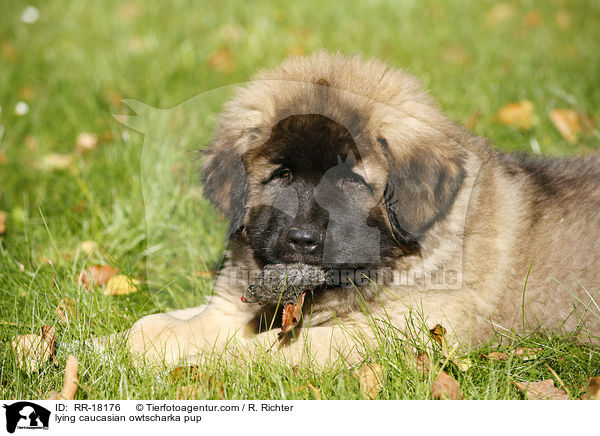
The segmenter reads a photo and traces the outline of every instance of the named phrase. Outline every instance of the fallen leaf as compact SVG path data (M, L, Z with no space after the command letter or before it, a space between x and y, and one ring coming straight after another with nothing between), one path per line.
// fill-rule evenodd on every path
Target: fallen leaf
M234 72L236 64L235 59L232 53L229 49L225 48L220 48L211 54L208 60L209 67L215 70L227 73Z
M144 12L142 4L138 2L131 1L127 1L120 4L117 10L117 16L122 19L126 21L133 21L139 18Z
M310 383L306 384L308 385L303 385L295 388L294 387L293 392L297 392L304 391L308 389L311 391L315 400L321 400L321 395L320 390Z
M415 365L416 371L423 375L424 378L428 377L431 369L431 363L428 356L426 352L419 352L415 357Z
M50 391L48 400L74 400L79 383L78 372L78 363L76 359L73 355L68 355L65 366L65 374L63 382L63 386L60 392Z
M557 12L555 16L555 22L558 28L562 30L566 29L570 26L571 18L570 12L564 9L562 9L558 11Z
M110 278L119 273L119 269L113 267L108 265L91 265L81 272L77 279L77 283L83 284L86 289L92 290L94 286L103 286L107 283Z
M82 153L94 149L98 144L98 135L91 133L83 132L77 135L76 142L76 152Z
M71 320L77 318L77 311L75 301L69 297L65 297L59 304L55 309L55 313L59 319L60 324L66 324Z
M32 86L30 85L26 85L19 88L18 92L18 96L24 100L31 100L34 95L34 90Z
M539 27L542 23L543 20L541 15L538 12L534 11L530 11L525 15L524 19L525 25L535 28L535 27Z
M51 359L53 352L53 343L52 345L45 340L42 335L31 334L27 334L16 337L12 342L12 346L17 362L18 367L29 374L38 371L44 363Z
M533 127L537 120L534 113L534 106L532 102L528 100L524 100L519 102L511 103L505 105L500 108L497 114L497 118L500 123L514 127L521 130L527 130Z
M87 255L85 256L90 256L95 250L99 248L99 244L96 242L92 240L85 240L87 241L83 241L80 245L80 249Z
M488 354L484 354L482 355L488 359L488 360L497 361L505 361L509 359L509 355L505 353L495 351Z
M7 218L6 213L0 210L0 235L4 234L6 230L6 220Z
M206 279L210 279L214 277L214 273L211 271L196 271L195 276L201 278Z
M442 58L444 62L460 66L464 66L470 62L471 58L468 52L462 47L457 45L453 45L444 48L442 52Z
M537 358L537 355L543 351L542 348L523 348L519 347L510 351L510 354L514 356L515 357L520 358L524 360L529 360Z
M512 5L508 3L498 3L489 10L486 16L486 22L489 24L497 24L508 19L512 17L514 13L514 10Z
M69 168L73 160L71 155L65 154L52 153L43 157L38 166L40 168L46 170L59 170Z
M298 301L295 305L293 304L288 304L283 308L282 325L280 335L285 334L294 329L301 319L303 302L304 302L305 293L302 293L298 299Z
M224 389L221 381L213 376L208 376L200 371L198 365L177 367L170 371L169 375L172 382L177 383L185 382L186 384L178 389L177 394L177 399L205 399L207 390L214 390L218 398L222 399L224 395Z
M431 338L441 345L443 347L444 347L445 341L445 336L447 332L447 331L442 325L438 324L436 324L430 331Z
M526 348L518 347L511 350L506 353L502 352L495 351L488 354L481 354L489 360L496 361L504 361L508 360L511 356L517 358L525 360L529 360L537 358L539 353L543 351L541 348Z
M577 140L582 128L579 119L579 115L576 111L569 109L556 109L551 111L549 115L550 119L561 135L566 140L573 145Z
M444 371L442 371L436 379L431 386L431 390L432 398L438 400L459 400L463 398L462 391L458 382Z
M383 378L381 366L377 364L366 364L359 369L359 379L360 391L363 398L373 400L377 398L383 387Z
M568 394L562 390L555 387L554 384L554 380L550 379L546 379L538 382L524 383L516 382L512 383L524 394L527 399L534 400L568 400L569 398Z
M109 279L107 283L104 291L104 295L111 296L128 295L137 292L137 287L133 285L135 281L124 275L119 274L114 276Z
M588 392L587 399L592 400L600 400L600 376L596 376L598 377L594 377L590 378L589 383L589 388Z
M201 381L203 376L199 369L198 365L192 365L186 366L177 367L170 371L169 375L172 382L177 382L183 380L187 380L196 382Z

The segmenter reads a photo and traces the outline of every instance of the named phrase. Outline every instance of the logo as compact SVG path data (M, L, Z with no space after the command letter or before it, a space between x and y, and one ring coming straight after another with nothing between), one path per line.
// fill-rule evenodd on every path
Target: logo
M7 405L2 405L6 410L6 428L9 433L14 433L16 429L48 429L51 412L43 407L31 402L22 401Z

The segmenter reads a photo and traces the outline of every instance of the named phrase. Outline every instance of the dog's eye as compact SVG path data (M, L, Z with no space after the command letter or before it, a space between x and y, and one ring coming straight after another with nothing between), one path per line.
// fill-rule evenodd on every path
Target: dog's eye
M286 168L280 168L273 172L273 173L271 177L271 180L276 179L280 179L284 181L289 182L292 180L292 174L290 170Z

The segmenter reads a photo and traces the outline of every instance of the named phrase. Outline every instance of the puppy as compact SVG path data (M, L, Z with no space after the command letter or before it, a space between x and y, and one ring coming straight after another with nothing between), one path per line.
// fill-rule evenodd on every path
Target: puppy
M418 313L424 328L440 324L448 329L448 339L470 347L502 336L538 330L577 335L584 340L595 340L600 333L600 312L597 305L600 280L600 158L598 153L575 159L555 160L503 154L493 149L486 138L477 137L446 118L415 78L377 61L320 52L309 57L288 59L276 69L260 73L225 105L213 139L207 149L203 173L205 193L229 220L227 259L215 281L215 294L207 306L174 313L148 316L135 323L128 335L129 348L149 359L159 359L175 364L182 360L194 360L208 352L231 350L232 355L251 355L257 348L270 348L289 361L313 360L321 364L340 359L360 360L361 347L377 339L373 321L380 318L404 332ZM241 297L267 265L298 264L321 268L333 279L306 292L303 305L294 307L303 319L283 341L280 332L282 308L275 304L244 303Z

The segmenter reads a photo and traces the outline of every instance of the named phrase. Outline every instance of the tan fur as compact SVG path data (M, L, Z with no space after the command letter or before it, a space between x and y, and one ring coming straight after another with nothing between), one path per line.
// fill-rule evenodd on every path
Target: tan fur
M485 139L476 137L446 118L414 78L379 61L319 53L285 60L278 68L258 73L246 88L241 88L225 107L206 161L207 183L213 199L225 214L232 213L232 182L209 185L219 170L217 163L226 158L243 160L250 177L268 174L268 162L261 161L260 147L268 138L272 126L291 114L322 114L344 125L352 125L350 118L360 113L360 128L351 132L363 155L363 169L381 195L393 164L398 166L414 155L441 161L450 176L460 171L453 159L463 158L465 177L447 213L428 230L421 241L421 255L398 257L396 270L424 278L424 282L397 285L378 292L365 288L356 293L325 291L310 308L310 328L302 328L298 338L279 351L283 357L296 361L313 356L319 362L331 361L341 355L358 360L357 338L372 339L374 334L360 306L366 302L370 314L388 317L395 327L403 330L410 310L421 309L428 327L442 323L460 344L472 346L494 338L494 330L511 338L512 332L543 330L565 334L574 333L585 338L600 335L600 240L600 156L595 155L550 165L544 174L552 180L541 180L537 172L525 170L516 158L503 156L492 149ZM240 266L257 269L248 246L241 244L231 255L215 284L216 294L200 314L185 320L161 314L143 318L129 331L132 350L175 363L183 358L194 359L203 352L224 347L235 336L240 353L250 353L258 346L271 346L277 331L252 334L259 307L242 303L239 298L249 283L243 280L231 281L231 271ZM425 280L439 267L458 272L456 289L431 289ZM248 189L249 201L260 201L256 196L251 183ZM437 205L422 204L422 214L429 214ZM387 152L377 140L383 137L390 144Z

